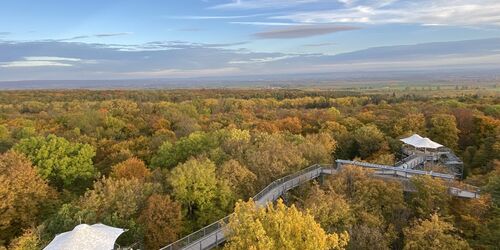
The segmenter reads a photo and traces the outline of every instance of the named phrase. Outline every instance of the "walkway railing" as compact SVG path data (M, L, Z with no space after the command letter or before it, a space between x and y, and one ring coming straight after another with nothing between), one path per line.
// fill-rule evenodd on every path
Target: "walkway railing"
M417 154L412 154L396 163L395 165L394 163L394 167L397 167L407 169L414 169L419 165L425 162L426 160L425 156Z
M375 169L379 171L384 173L391 174L407 178L409 178L415 175L430 175L430 176L444 179L449 180L454 180L455 176L453 175L433 172L431 171L418 170L410 169L396 168L392 166L376 164L371 163L354 161L344 160L336 160L337 168L341 167L343 165L352 165Z
M224 241L223 226L228 223L230 216L229 215L221 219L172 243L160 249L164 250L191 249L208 249L219 244ZM259 205L265 205L267 202L276 200L281 194L302 183L318 177L321 173L323 166L316 164L284 177L276 180L272 182L252 198ZM203 243L203 239L208 237L212 236L209 241ZM282 192L272 192L279 188ZM333 167L330 165L323 165L331 168ZM212 241L214 237L216 241Z
M277 200L283 194L289 190L303 183L319 177L320 175L325 174L331 175L336 174L338 169L344 165L352 165L375 169L377 174L390 174L398 177L409 178L416 175L429 175L447 180L454 180L454 175L435 173L426 171L396 168L389 166L362 162L342 160L337 160L337 169L334 168L330 165L320 165L316 164L284 177L276 180L272 182L257 194L253 198L257 205L263 206L268 202ZM160 249L163 250L193 249L210 249L219 245L225 242L224 227L229 221L230 215L229 215L166 246ZM450 194L461 197L470 198L478 197L477 192L466 191L459 188L450 187Z

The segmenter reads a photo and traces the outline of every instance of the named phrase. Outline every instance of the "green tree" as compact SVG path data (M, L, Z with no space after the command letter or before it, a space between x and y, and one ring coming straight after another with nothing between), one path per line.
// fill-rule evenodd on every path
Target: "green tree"
M492 222L491 218L493 218L492 213L493 208L491 198L489 195L483 192L479 198L471 199L465 199L457 198L453 199L450 207L450 211L453 219L453 223L456 228L460 230L460 234L470 245L474 249L485 249L492 248L496 243L491 244L493 238L487 239L489 235L495 235L493 228L488 228L489 222ZM500 231L496 231L498 239Z
M254 184L257 179L256 175L247 168L235 160L230 160L225 162L217 169L217 173L220 179L227 181L230 187L238 196L240 198L244 199L248 197L253 194L255 189Z
M87 181L97 175L91 159L96 155L93 147L87 144L76 143L72 143L63 138L52 135L45 137L33 137L22 140L14 146L14 150L27 156L37 168L39 174L50 183L59 189L63 188L69 188L76 184L82 180Z
M94 183L93 189L87 191L75 204L76 208L66 208L75 213L69 216L70 222L78 224L80 220L85 223L89 224L101 222L109 225L129 229L120 237L121 243L130 244L142 239L144 230L143 225L137 222L141 211L146 205L148 198L154 193L160 192L161 188L159 185L152 183L145 183L135 178L131 179L124 179L104 178Z
M311 249L345 249L349 239L348 232L327 234L315 220L312 215L300 211L294 206L286 207L280 199L274 207L271 203L265 208L258 208L251 199L249 202L238 202L236 206L235 211L231 216L228 226L228 242L224 249Z
M355 130L354 134L354 138L359 154L363 158L368 158L373 154L379 151L387 148L387 142L385 141L385 137L383 133L374 125L370 124L371 125L366 125L359 128Z
M34 228L30 228L30 229L25 230L23 234L20 236L14 239L9 246L9 250L38 250L42 248L42 243L39 230L38 230Z
M304 207L315 219L328 234L333 232L340 233L349 230L354 222L354 215L349 204L342 196L337 194L333 191L323 191L318 185L314 185L306 200L304 200Z
M488 192L491 195L493 202L494 205L500 208L500 160L494 160L495 170L490 172L487 176L487 182L485 186L484 185L484 190Z
M432 117L430 121L431 127L429 131L429 135L431 139L453 149L457 149L458 143L458 134L460 131L458 130L455 116L446 114L440 114Z
M207 153L218 146L218 141L207 133L203 132L195 132L187 136L182 138L178 141L173 144L167 141L162 144L156 154L152 159L152 167L159 167L170 168L174 167L178 164L186 161L189 157L193 156L197 156L202 154Z
M311 134L306 136L304 143L300 144L300 148L303 153L305 159L311 164L328 164L332 162L332 154L335 150L337 145L335 141L330 134L326 133L319 133L317 134Z
M0 141L4 141L9 139L10 137L10 133L8 129L5 125L0 125Z
M215 164L208 159L196 159L192 158L184 163L179 165L172 170L168 179L172 187L172 194L183 206L183 211L187 218L194 222L194 227L200 226L222 217L226 214L232 205L234 199L227 183L216 178L216 171Z
M451 224L441 220L437 214L433 214L428 220L420 220L411 227L404 230L405 243L404 250L431 250L454 249L458 250L463 249L470 249L470 248L466 241L456 235L456 229Z
M258 135L254 144L251 148L247 150L245 157L246 161L246 165L251 171L257 175L258 186L261 187L282 176L288 173L294 172L307 165L307 161L304 157L298 145L281 134L280 133L272 134L263 133L263 134Z
M251 138L250 132L248 130L232 129L227 130L222 130L220 131L222 139L221 147L229 156L230 154L232 158L240 160L244 158L245 151L249 147Z
M429 176L416 176L411 179L411 183L416 187L416 192L412 192L410 195L410 205L416 215L420 218L428 218L432 214L438 212L442 215L447 215L448 213L449 204L451 197L448 192L448 189L443 180L439 179L435 179Z
M2 153L6 151L12 146L11 144L12 139L10 133L10 132L6 126L0 124L0 153Z
M383 180L371 177L372 171L353 166L344 166L342 170L328 182L328 188L345 197L351 203L351 207L356 211L363 211L384 217L388 220L392 220L393 216L405 209L405 205L403 191L401 184L394 181Z
M362 249L366 248L381 249L390 248L396 239L401 229L407 219L406 205L404 201L403 190L400 183L392 181L376 179L372 177L372 171L353 166L344 166L338 174L330 179L327 184L328 188L336 193L345 197L353 213L354 219L353 225L351 231L351 241L349 245L349 249Z
M486 214L479 216L482 219L479 223L483 226L482 230L477 233L477 237L474 237L474 241L475 245L479 245L478 249L481 247L485 249L494 249L498 244L498 239L500 239L500 161L496 160L493 162L495 166L494 170L487 174L487 182L482 189L488 194L481 195L491 199L491 203L488 211ZM478 209L474 207L474 214L478 214L478 211L483 211L483 209Z
M395 137L404 136L409 136L415 133L420 134L422 134L421 135L425 133L425 119L424 115L420 113L415 113L417 114L411 113L413 114L409 114L402 118L397 120L394 126L393 127L392 133Z

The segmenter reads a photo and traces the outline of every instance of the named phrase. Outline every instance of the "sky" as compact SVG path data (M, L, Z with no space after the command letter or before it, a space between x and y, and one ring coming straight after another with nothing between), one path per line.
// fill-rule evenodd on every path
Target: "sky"
M500 64L500 1L496 0L260 0L88 0L84 1L70 0L18 0L0 2L0 81L73 79L83 80L98 79L175 78L314 73L397 70L496 68Z

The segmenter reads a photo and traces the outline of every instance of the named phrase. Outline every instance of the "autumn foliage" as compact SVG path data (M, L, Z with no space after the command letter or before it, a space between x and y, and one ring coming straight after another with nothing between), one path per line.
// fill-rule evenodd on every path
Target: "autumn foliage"
M0 247L19 249L42 248L58 234L72 229L80 223L100 223L128 229L116 242L121 245L144 249L157 249L236 211L229 225L233 234L224 247L235 249L416 249L420 246L430 247L439 240L441 248L496 249L500 236L500 102L495 87L485 86L455 90L455 86L440 86L439 90L412 86L384 88L355 85L346 88L319 88L315 90L276 88L270 89L104 90L0 91ZM452 148L464 162L464 181L481 189L481 199L462 200L449 196L446 182L426 177L414 178L405 183L378 178L372 172L354 167L346 167L335 176L318 178L317 183L308 183L286 193L285 202L258 208L247 200L273 181L315 164L332 164L335 159L351 159L389 165L401 159L401 138L415 132ZM405 185L411 185L416 192L404 192ZM443 166L435 164L432 171L444 171Z
M329 249L334 250L341 249L345 249L349 240L348 232L327 234L314 219L312 215L300 211L294 206L286 207L280 199L276 205L268 204L267 208L258 208L251 199L249 202L240 202L236 204L235 211L231 217L228 226L229 242L225 249L304 249L312 250L317 249Z

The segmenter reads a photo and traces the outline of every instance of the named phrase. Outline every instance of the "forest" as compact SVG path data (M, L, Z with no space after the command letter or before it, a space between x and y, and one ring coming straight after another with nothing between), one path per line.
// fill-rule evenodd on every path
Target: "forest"
M500 98L498 85L479 88L475 86L438 86L387 88L282 89L83 90L48 90L0 91L0 249L41 249L60 233L72 230L76 225L100 223L127 229L116 242L121 246L132 246L136 249L158 249L233 212L228 225L229 237L223 249L497 249L500 238ZM405 193L399 182L373 178L371 171L352 166L334 176L300 186L289 193L287 198L259 209L250 198L274 180L315 164L332 164L335 159L354 159L374 163L391 165L401 159L401 138L416 133L427 137L452 149L464 162L463 182L481 188L481 198L466 199L450 196L444 181L426 176L410 179L418 192Z

